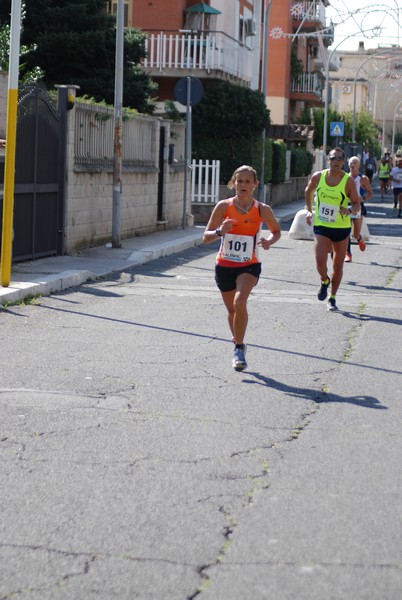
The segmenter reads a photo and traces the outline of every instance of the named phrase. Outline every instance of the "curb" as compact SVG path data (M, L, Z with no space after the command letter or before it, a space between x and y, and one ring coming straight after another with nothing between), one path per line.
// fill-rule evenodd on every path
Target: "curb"
M11 302L14 303L25 300L30 297L43 295L44 296L49 295L54 292L69 288L70 287L78 286L87 281L97 277L89 271L73 271L71 270L52 275L42 276L39 281L29 282L15 282L6 288L0 288L0 305L4 305Z
M201 244L202 242L202 233L199 238L177 241L170 246L163 244L158 244L152 249L147 249L134 251L127 259L124 266L105 268L104 271L96 273L90 270L68 270L53 274L45 275L38 274L29 281L12 281L8 287L0 287L0 306L5 304L22 302L28 298L38 296L47 296L53 293L81 285L86 282L102 277L121 272L133 267L142 265L153 260L176 253Z
M86 282L115 273L123 272L127 269L144 264L153 260L174 254L202 244L203 226L196 233L191 232L182 239L175 240L167 244L163 242L156 242L155 237L152 244L152 236L150 242L150 246L132 252L124 261L124 265L115 266L109 265L102 270L99 269L102 259L98 257L88 257L89 269L85 270L76 270L72 269L50 274L32 274L28 280L28 274L23 274L24 281L17 281L21 273L15 272L9 287L0 287L0 306L8 304L21 302L31 297L42 296L48 296L53 293L81 285ZM276 207L281 214L276 217L279 223L292 219L299 207L295 202L295 206L286 210ZM94 267L98 262L98 269ZM40 259L36 262L40 265ZM93 269L91 271L91 261Z

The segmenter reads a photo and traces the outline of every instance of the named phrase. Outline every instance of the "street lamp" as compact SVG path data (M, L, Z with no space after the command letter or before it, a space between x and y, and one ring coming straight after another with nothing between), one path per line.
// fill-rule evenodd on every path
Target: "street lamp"
M382 134L381 153L383 156L385 149L385 120L386 112L390 98L388 96L383 105L383 111L382 130Z
M383 104L383 108L382 127L382 145L381 150L382 154L384 154L385 144L385 126L387 107L390 100L393 97L391 93L391 95L387 95L387 96ZM393 86L391 81L386 89L388 90L388 89L392 87L397 87L395 86L400 84L399 83L395 85L395 83Z
M325 71L325 90L324 113L323 136L323 156L322 158L323 162L322 167L324 169L325 163L327 140L328 117L329 101L329 76L330 64L332 57L337 49L343 42L356 35L355 33L354 33L340 40L328 55L326 63L324 65L324 56L322 57Z
M396 116L398 107L402 105L402 100L400 100L395 107L393 115L393 123L392 134L391 151L391 155L393 154L394 150L395 136L395 132Z
M328 119L329 97L329 72L330 62L332 57L334 53L341 44L345 41L356 35L356 32L347 36L340 41L333 49L329 55L325 67L325 101L324 105L323 146L323 162L326 154L327 136ZM376 27L365 30L360 33L366 34L370 32L377 31L378 27Z
M397 44L399 48L399 39L400 41L399 34L400 36L399 29L399 13L400 9L398 5L398 0L394 0L396 7L395 11L397 16Z
M353 83L354 88L353 107L352 132L352 143L356 142L355 136L356 130L356 107L357 85L357 79L360 71L365 64L378 56L384 55L384 49L371 55L365 60L363 62L359 67L355 75ZM387 54L390 55L396 54L396 58L400 59L400 53L399 49L395 50L390 49ZM388 69L388 62L387 65Z

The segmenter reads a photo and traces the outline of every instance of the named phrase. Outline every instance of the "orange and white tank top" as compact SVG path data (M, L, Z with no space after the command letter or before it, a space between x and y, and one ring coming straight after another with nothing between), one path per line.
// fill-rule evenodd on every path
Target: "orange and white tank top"
M258 257L257 238L261 228L262 220L259 208L259 202L255 199L252 207L246 214L242 214L237 209L234 203L234 199L230 199L230 203L228 205L223 218L229 218L234 220L235 222L231 230L222 237L218 254L216 258L216 264L228 267L238 267L260 262Z

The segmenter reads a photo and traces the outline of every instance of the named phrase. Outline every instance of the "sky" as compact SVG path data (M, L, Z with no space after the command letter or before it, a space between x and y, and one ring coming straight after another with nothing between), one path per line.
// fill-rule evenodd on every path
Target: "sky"
M331 6L326 9L327 20L331 19L335 24L339 24L335 29L335 40L332 49L339 43L339 50L357 50L359 41L364 41L365 48L376 48L380 45L402 45L402 0L382 0L378 2L370 0L330 0Z

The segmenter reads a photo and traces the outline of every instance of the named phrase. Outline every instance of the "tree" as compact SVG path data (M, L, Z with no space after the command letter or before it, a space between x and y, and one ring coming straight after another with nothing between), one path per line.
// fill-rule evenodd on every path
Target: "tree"
M394 143L398 148L399 149L402 145L402 131L398 130L396 130L395 134Z
M0 5L0 70L4 71L8 71L9 65L10 40L11 36L10 18L11 1L9 2L5 1L5 3ZM26 68L26 64L23 62L26 54L28 54L33 48L33 46L29 47L24 45L20 45L20 72L24 72L20 79L20 83L33 83L42 78L43 74L40 68L36 66L30 69ZM23 21L24 15L24 6L22 3L22 13L21 18Z
M193 112L192 130L193 134L193 156L198 159L219 159L221 163L221 181L227 182L235 169L241 164L251 164L258 168L261 158L262 131L270 122L269 112L266 107L261 94L257 91L225 82L215 87L206 88L202 101L194 107Z
M324 118L324 108L318 108L313 110L313 117L314 131L313 142L315 147L321 147L323 144ZM342 115L336 111L333 107L329 107L328 111L327 132L327 139L330 140L330 123L342 121Z
M96 100L114 103L114 66L115 62L116 22L115 17L106 12L106 0L25 0L26 15L24 20L21 39L24 44L33 46L26 58L26 68L31 69L33 65L39 65L44 72L44 81L49 88L57 84L74 84L80 86L80 94L92 97ZM145 112L153 112L152 96L155 92L155 84L138 67L139 60L145 55L144 36L139 30L132 29L125 31L123 101L124 105Z
M10 29L9 25L0 26L0 71L7 71L8 69L9 56L10 38Z
M0 3L0 26L4 24L10 24L11 4L11 0L2 0Z
M365 111L357 111L355 121L355 142L371 149L377 156L380 151L380 145L378 141L378 127L371 114ZM353 131L353 111L348 111L343 113L339 113L331 107L328 108L328 128L327 139L330 140L330 122L344 122L344 136L339 143L352 143ZM313 141L315 147L321 147L323 142L323 134L324 112L322 108L312 109L312 121L314 125L314 136ZM296 122L308 124L308 114L304 113Z
M355 142L363 144L363 146L371 149L377 156L380 152L380 145L378 141L378 137L379 129L371 113L362 110L357 112L355 118ZM345 141L350 142L352 141L353 126L353 111L349 111L344 113L343 114L342 119L345 124Z

